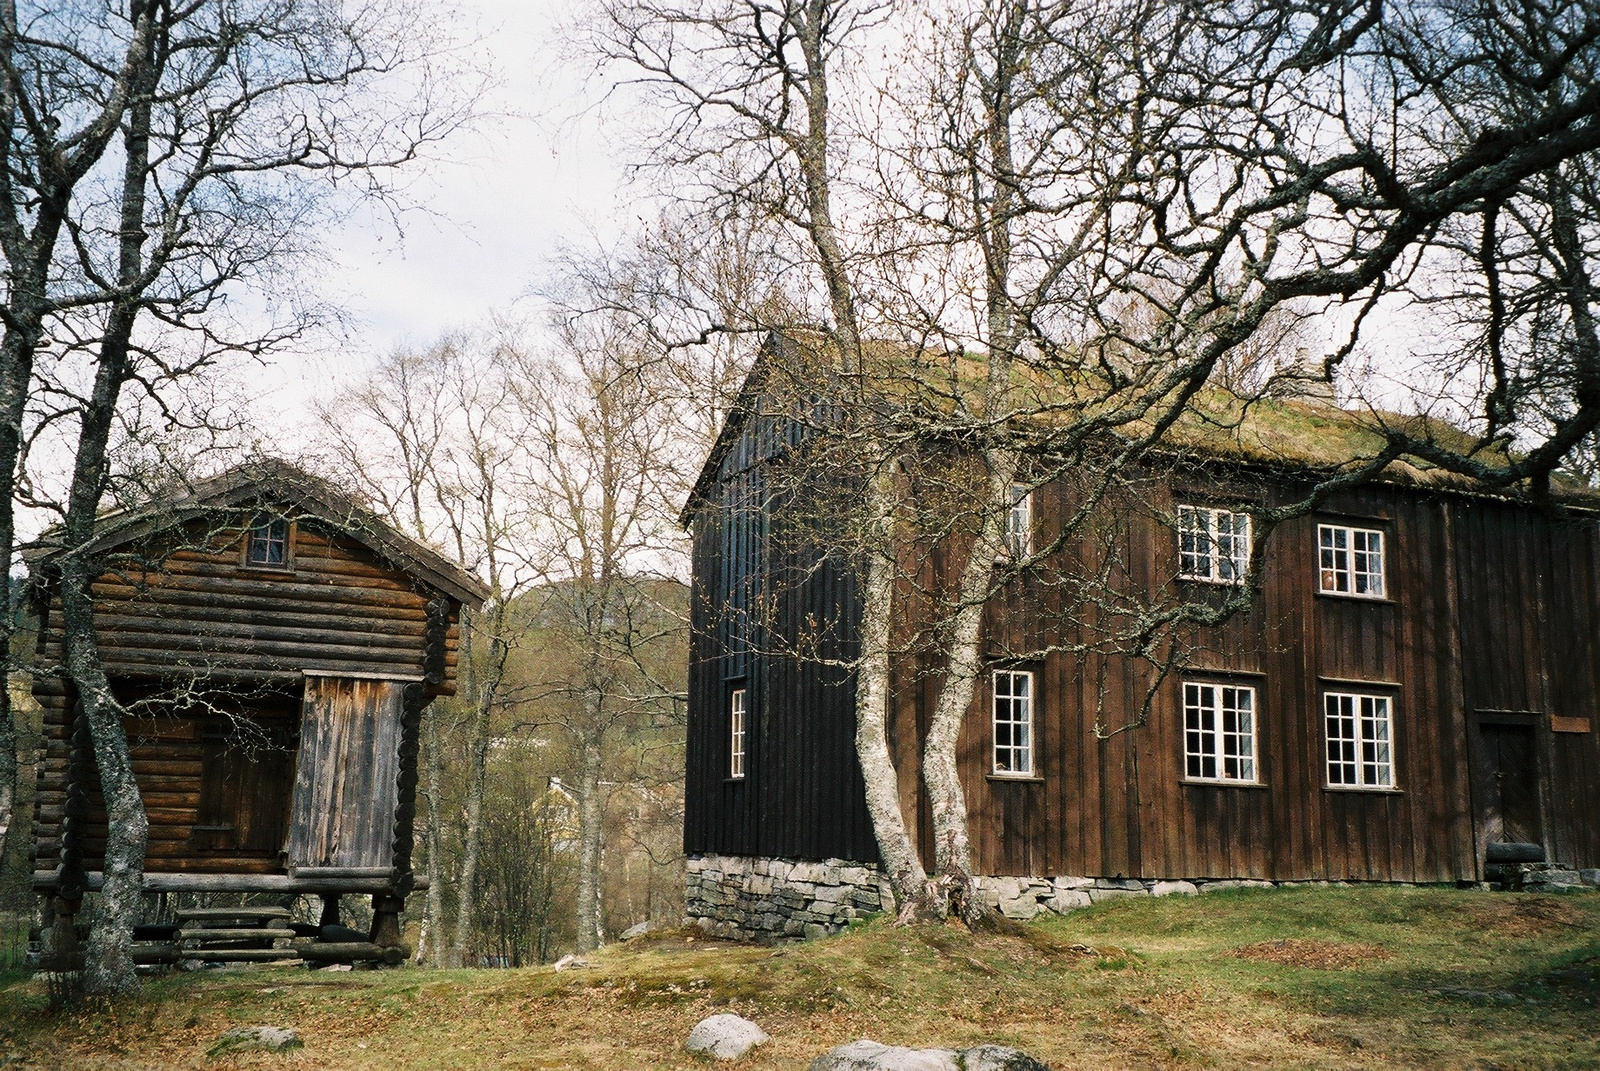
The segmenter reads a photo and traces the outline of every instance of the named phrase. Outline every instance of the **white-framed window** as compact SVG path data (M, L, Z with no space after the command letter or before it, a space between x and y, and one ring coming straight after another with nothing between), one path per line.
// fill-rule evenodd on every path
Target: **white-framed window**
M245 560L246 565L259 568L284 569L289 568L289 521L282 517L261 517L247 532Z
M1034 675L1031 671L997 670L993 674L993 772L1001 775L1030 776L1034 773L1033 758Z
M747 688L738 687L731 690L729 694L728 716L729 746L729 765L728 776L732 779L744 779L746 772L747 713Z
M1257 779L1256 754L1256 692L1254 687L1220 683L1185 681L1183 685L1185 736L1185 777L1191 779L1256 783Z
M1241 583L1249 570L1252 529L1251 516L1246 512L1186 505L1177 506L1179 549L1179 574L1182 578L1221 583Z
M1389 696L1360 693L1326 692L1324 697L1327 755L1327 782L1329 786L1384 788L1393 787L1392 725L1392 702Z
M1385 537L1381 530L1330 524L1318 524L1319 561L1319 591L1324 593L1383 599L1386 593L1385 572Z
M1018 484L1012 486L1011 505L1006 516L1005 531L1005 551L1013 557L1021 558L1032 554L1032 493L1026 486Z

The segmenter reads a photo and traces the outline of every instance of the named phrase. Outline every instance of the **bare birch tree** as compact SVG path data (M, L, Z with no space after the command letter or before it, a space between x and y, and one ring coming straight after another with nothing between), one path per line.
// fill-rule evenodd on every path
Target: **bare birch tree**
M423 926L434 965L463 965L476 927L475 912L492 715L508 702L506 665L526 626L516 604L543 575L525 552L530 539L522 462L530 425L513 374L518 362L514 327L499 323L481 332L446 338L423 353L400 352L377 364L352 391L318 407L325 464L376 504L379 512L425 539L444 545L469 569L488 580L491 593L483 608L462 614L459 687L454 699L434 701L426 711L423 792L428 805L426 866L429 882ZM460 736L467 768L457 871L449 876L457 894L453 928L444 926L445 793L442 783L447 740Z
M366 180L365 194L384 196L384 172L407 163L465 121L473 94L441 102L430 77L441 37L402 8L374 4L347 10L323 4L169 5L140 2L125 7L90 4L0 12L4 69L11 238L34 280L7 296L8 308L22 307L14 356L49 337L63 352L49 367L33 364L32 410L8 427L20 442L31 418L42 442L62 442L73 458L67 489L51 502L42 480L31 484L36 500L58 511L59 568L66 643L65 667L83 704L110 822L99 922L90 936L85 984L90 991L116 992L134 985L130 939L140 902L146 825L122 721L95 648L90 584L99 570L88 550L102 497L116 483L117 467L108 451L127 387L158 402L230 354L265 355L292 339L318 318L308 303L286 300L281 318L251 325L231 321L224 300L239 287L292 279L294 258L315 243L310 226L335 191L309 179ZM8 505L20 470L9 462L0 476ZM86 155L64 175L58 165L82 149ZM71 148L56 140L64 128L75 139ZM91 128L76 125L88 105Z
M648 359L630 325L613 316L589 315L561 324L561 347L549 357L525 362L522 391L532 419L529 507L540 517L542 536L537 545L549 582L540 598L540 625L569 652L565 659L531 669L533 689L558 700L543 717L520 726L528 732L557 731L576 754L576 778L570 783L578 803L577 948L587 952L604 942L602 883L608 785L603 783L631 737L682 723L682 667L661 655L688 629L683 609L666 596L681 585L683 548L672 507L686 491L688 470L701 442L685 435L675 416L672 366Z

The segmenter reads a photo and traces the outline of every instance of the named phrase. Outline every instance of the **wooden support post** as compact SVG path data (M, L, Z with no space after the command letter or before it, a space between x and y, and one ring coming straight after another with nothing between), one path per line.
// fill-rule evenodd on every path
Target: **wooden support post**
M399 916L404 904L403 899L387 894L373 894L373 918L370 939L372 943L385 948L393 948L402 946L402 937L399 920Z
M340 894L333 892L324 892L320 894L322 905L322 911L319 925L323 927L340 924Z
M45 899L42 913L40 939L40 965L44 970L62 972L82 969L84 956L75 927L75 918L80 906L78 902L52 896Z

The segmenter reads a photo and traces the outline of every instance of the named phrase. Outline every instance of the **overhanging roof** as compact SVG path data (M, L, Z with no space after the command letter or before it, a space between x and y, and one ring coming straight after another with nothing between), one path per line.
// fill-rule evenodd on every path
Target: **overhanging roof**
M86 551L99 555L124 544L226 510L244 509L261 502L294 509L297 515L313 517L358 540L406 574L476 610L489 596L489 586L422 542L405 535L328 482L286 462L271 458L246 462L219 475L193 483L180 494L135 508L111 510L97 518L95 536ZM23 556L31 568L46 564L65 551L59 542L60 528L47 531Z

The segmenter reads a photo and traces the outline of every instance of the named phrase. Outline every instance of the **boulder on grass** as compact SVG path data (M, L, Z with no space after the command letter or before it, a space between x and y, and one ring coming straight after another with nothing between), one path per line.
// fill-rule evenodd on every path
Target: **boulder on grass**
M958 1051L938 1048L918 1049L887 1045L864 1039L836 1047L812 1062L809 1071L1050 1071L1046 1066L1021 1051L999 1045L985 1044Z
M234 1052L258 1050L272 1052L283 1052L302 1047L303 1043L293 1029L269 1026L235 1027L223 1033L207 1050L207 1056L215 1057Z
M769 1036L756 1024L735 1014L721 1013L702 1020L691 1030L685 1044L687 1051L701 1053L720 1059L736 1059L754 1047L770 1040Z

